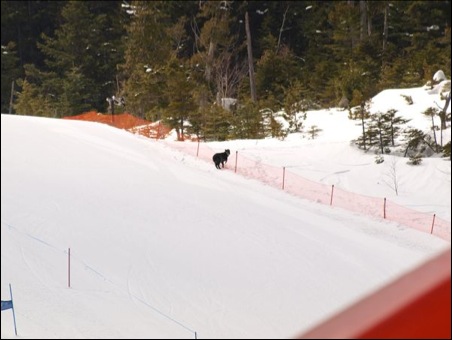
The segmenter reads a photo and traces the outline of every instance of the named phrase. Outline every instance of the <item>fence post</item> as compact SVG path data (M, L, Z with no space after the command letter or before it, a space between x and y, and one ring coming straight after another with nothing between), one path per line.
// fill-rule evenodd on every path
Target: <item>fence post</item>
M238 151L236 151L235 163L234 170L235 174L237 171L237 165Z
M68 248L68 288L70 288L70 248Z
M285 167L283 167L283 173L282 186L282 190L284 190L285 180Z
M433 219L431 228L431 232L430 233L432 234L435 221L435 214L433 214Z
M384 198L384 219L386 219L386 198Z
M199 136L198 139L197 150L196 157L198 157L199 153L199 149L200 143Z
M332 186L331 194L330 203L330 207L332 205L333 197L334 187L334 183Z

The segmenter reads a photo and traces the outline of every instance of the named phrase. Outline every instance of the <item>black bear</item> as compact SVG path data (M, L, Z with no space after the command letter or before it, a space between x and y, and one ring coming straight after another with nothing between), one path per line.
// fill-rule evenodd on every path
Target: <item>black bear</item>
M217 169L221 169L222 166L224 169L224 163L226 163L229 155L230 155L230 150L226 148L225 152L219 153L214 154L213 159L214 162ZM220 166L221 163L221 168Z

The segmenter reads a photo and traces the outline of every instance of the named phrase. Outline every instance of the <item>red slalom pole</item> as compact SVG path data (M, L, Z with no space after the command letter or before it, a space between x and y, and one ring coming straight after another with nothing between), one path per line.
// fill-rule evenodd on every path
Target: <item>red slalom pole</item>
M70 248L68 248L68 288L70 288Z

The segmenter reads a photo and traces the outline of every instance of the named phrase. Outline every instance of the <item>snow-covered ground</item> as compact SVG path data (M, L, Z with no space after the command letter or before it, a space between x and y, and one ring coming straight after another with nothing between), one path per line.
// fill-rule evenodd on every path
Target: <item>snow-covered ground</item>
M216 170L213 164L172 149L167 142L153 140L98 123L9 115L1 115L1 300L10 299L8 283L12 284L18 336L24 338L285 338L296 335L380 288L450 247L450 242L397 223L373 218L301 199L254 180L244 178L232 171ZM450 221L450 161L439 158L424 159L420 166L406 165L407 159L395 158L400 181L399 196L385 182L392 156L385 156L385 163L375 164L375 154L366 154L349 145L351 140L359 136L360 126L347 118L348 112L331 109L308 113L305 127L315 125L322 130L314 140L302 133L290 135L286 140L243 140L208 143L211 148L220 151L230 148L269 165L284 166L306 178L369 196L385 196L413 209L436 214ZM403 115L410 115L414 126L428 131L431 119L421 115L419 107L440 99L425 88L383 91L374 98L373 110L390 102ZM1 313L1 338L15 338L11 310ZM400 93L412 95L416 109L406 104ZM71 252L70 289L68 285L68 248ZM444 133L445 141L450 141L450 127Z

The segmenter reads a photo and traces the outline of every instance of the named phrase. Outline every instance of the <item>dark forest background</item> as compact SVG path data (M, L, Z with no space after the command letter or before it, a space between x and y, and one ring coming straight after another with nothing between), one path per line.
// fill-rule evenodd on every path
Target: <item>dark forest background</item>
M268 135L277 136L279 128L274 119L274 113L283 109L288 119L297 112L331 106L363 106L366 101L383 89L424 85L440 69L450 78L451 70L450 1L349 1L1 1L2 78L1 112L51 117L64 117L91 111L120 113L125 112L154 121L161 120L182 133L186 130L208 139L247 138L260 138ZM233 105L225 105L225 98L234 98Z

